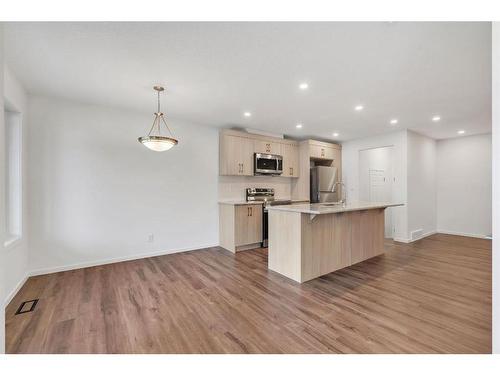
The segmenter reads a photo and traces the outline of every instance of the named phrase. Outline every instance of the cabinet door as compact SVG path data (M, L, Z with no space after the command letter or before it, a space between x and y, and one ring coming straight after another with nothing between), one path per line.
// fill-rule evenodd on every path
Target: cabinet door
M256 205L247 205L235 206L235 245L240 246L262 242L262 205L258 204Z
M220 139L220 152L219 159L220 157L219 175L253 175L253 141L247 138L230 135L222 135Z
M281 144L279 143L265 140L255 140L254 143L254 152L259 153L264 153L271 154L282 155Z
M310 145L309 147L310 153L310 157L320 159L325 157L325 148L317 145Z
M326 159L330 160L334 159L334 148L324 146L316 145L310 145L310 156L311 158L322 159Z
M333 149L333 161L332 166L334 166L338 168L340 170L342 164L341 157L341 150L339 149Z
M240 149L239 154L239 158L241 162L242 167L240 175L250 176L254 176L254 147L253 140L248 138L241 138L239 145Z
M298 145L290 144L282 144L283 158L283 172L282 176L291 177L299 177L299 154Z
M324 147L324 158L329 160L333 160L335 157L335 151L336 149L329 147Z

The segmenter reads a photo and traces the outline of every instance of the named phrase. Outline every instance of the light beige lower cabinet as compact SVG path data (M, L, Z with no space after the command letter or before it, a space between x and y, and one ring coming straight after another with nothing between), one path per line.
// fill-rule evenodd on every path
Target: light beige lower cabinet
M261 204L251 204L237 205L220 203L219 208L219 225L220 241L221 247L233 252L261 247L262 239L262 227L263 213Z

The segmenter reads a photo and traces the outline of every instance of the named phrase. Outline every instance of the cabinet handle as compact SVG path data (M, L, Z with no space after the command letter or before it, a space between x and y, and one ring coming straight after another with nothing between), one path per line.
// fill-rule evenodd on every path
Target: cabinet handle
M293 175L293 167L291 167L290 170L290 175L294 176Z
M247 207L247 217L251 216L250 215L250 207Z
M241 163L241 173L245 172L244 171L244 165L245 164Z

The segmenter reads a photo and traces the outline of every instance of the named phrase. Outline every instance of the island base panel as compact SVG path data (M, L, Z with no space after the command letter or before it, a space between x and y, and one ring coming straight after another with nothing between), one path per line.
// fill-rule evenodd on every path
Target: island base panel
M373 209L371 210L356 211L314 216L302 213L279 211L269 211L269 255L268 268L298 282L304 282L381 254L384 250L384 209Z

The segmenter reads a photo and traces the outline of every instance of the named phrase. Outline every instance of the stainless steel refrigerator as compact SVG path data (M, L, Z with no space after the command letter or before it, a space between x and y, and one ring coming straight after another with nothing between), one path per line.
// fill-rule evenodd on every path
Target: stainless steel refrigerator
M340 193L340 186L338 183L338 171L336 167L318 166L310 168L310 199L311 203L334 202L338 202L341 198Z

